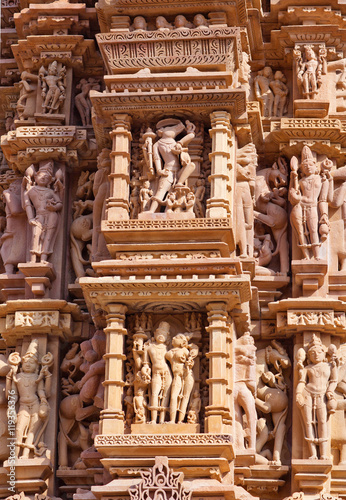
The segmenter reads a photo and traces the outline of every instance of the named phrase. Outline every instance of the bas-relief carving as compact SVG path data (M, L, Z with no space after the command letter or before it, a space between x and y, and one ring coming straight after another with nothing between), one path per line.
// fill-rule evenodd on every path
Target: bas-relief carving
M262 70L260 70L254 80L254 90L256 99L260 102L261 110L263 117L280 117L287 113L289 90L286 84L287 82L285 75L279 70L273 74L271 67L267 66Z
M93 185L95 174L88 171L84 171L80 175L78 182L76 193L77 200L73 202L72 207L74 211L73 216L73 221L70 229L71 257L73 268L76 275L76 280L90 272L91 256L91 245L93 233L93 206L94 202L93 198Z
M39 78L39 76L26 71L21 72L21 80L19 83L20 95L16 105L16 112L20 120L25 120L34 116L36 109L37 85Z
M180 120L170 119L165 119L156 124L158 140L152 145L152 153L148 147L147 154L149 163L147 166L150 172L155 176L156 184L148 212L155 213L159 207L165 205L167 213L176 211L180 212L184 209L189 212L187 196L191 190L185 186L185 182L194 170L196 165L192 162L187 149L188 145L195 136L195 126L191 122L187 121L185 127ZM178 141L174 139L183 132L185 132L184 137ZM168 193L168 196L166 201L163 200Z
M188 149L188 144L199 137L200 132L192 122L186 120L185 125L180 120L168 118L157 122L156 127L157 133L153 132L153 128L147 126L141 130L138 141L139 146L133 148L129 203L130 209L130 219L138 218L148 220L159 216L149 215L161 213L160 218L173 219L177 218L190 219L197 217L204 217L206 188L204 178L200 177L192 184L191 176L196 173L196 165L192 162Z
M208 27L210 23L203 14L199 13L193 17L193 22L188 21L185 15L179 14L170 22L163 16L157 16L154 20L150 20L147 22L146 18L142 16L136 16L130 26L130 31L144 31L156 29L161 31L168 30L179 30L186 29L201 28Z
M109 256L103 234L101 232L101 221L105 219L106 203L109 193L110 186L108 177L110 173L110 150L105 148L101 152L98 156L97 161L97 171L94 176L93 189L94 200L93 205L93 221L92 226L93 230L92 243L92 260L97 261L101 260Z
M330 171L333 165L331 161L327 159L322 162L321 167L321 172L319 172L316 159L308 146L304 146L302 151L300 167L297 157L292 157L291 162L291 169L289 191L289 200L292 206L290 220L298 238L298 245L303 255L304 259L308 260L312 258L316 259L320 259L320 249L321 245L327 238L329 231L328 205L333 201L333 181ZM300 179L298 172L301 173Z
M28 221L31 227L31 240L29 248L31 256L29 261L36 262L47 263L48 260L54 249L54 245L59 227L60 217L60 213L63 207L63 195L64 189L62 169L57 170L54 175L54 162L51 160L44 160L39 163L37 171L33 164L26 170L22 185L22 203L27 215Z
M288 228L287 199L288 170L286 162L283 157L279 157L277 161L273 164L271 168L261 169L256 173L255 194L254 193L256 211L254 211L255 223L255 236L254 241L255 255L258 265L257 274L267 274L272 272L261 268L269 266L273 258L277 254L280 260L279 273L284 275L288 273L289 267L289 250L287 234Z
M156 457L154 466L148 470L139 471L142 479L139 484L130 487L128 491L130 495L130 500L137 500L145 497L148 500L159 498L171 498L177 500L190 500L192 495L192 491L186 489L183 485L184 474L181 472L173 472L169 467L167 457Z
M251 334L247 331L236 340L234 350L235 361L234 382L235 428L235 443L238 453L242 453L247 449L252 451L255 455L256 464L272 464L280 467L282 461L282 450L286 435L286 421L289 408L288 387L291 362L285 348L278 341L273 341L264 348L258 349Z
M5 202L6 222L6 226L0 240L1 247L0 252L3 262L6 274L9 275L16 273L18 264L26 261L26 233L27 221L26 214L21 202L21 192L22 178L17 178L12 182L8 188L3 191L2 196Z
M322 46L315 46L307 44L302 46L297 46L294 50L293 55L296 65L296 73L297 83L301 93L305 99L316 99L319 89L322 84L322 75L326 73L327 66L326 63L327 50ZM315 52L318 48L318 53Z
M137 333L133 349L134 360L138 365L138 370L135 376L135 385L134 408L136 415L136 420L144 420L143 416L145 412L144 407L143 387L138 391L140 385L150 386L151 395L148 408L150 412L150 422L154 425L159 417L159 423L164 423L167 411L169 411L170 423L178 423L183 422L195 381L193 371L194 359L198 353L198 346L188 343L188 338L183 334L177 334L171 339L169 338L170 330L170 324L162 321L155 331L152 339L144 343L140 341ZM167 343L170 339L172 343L172 348L168 350Z
M335 400L336 398L335 413L331 413L331 442L332 452L338 450L338 456L336 457L336 464L346 466L346 365L345 358L341 355L338 360L339 361L338 372L338 378L335 390Z
M161 423L180 424L187 419L188 423L198 423L201 404L198 391L194 391L195 383L195 361L198 354L198 346L190 341L191 337L199 338L201 325L190 329L190 333L183 333L172 334L170 324L166 321L161 321L152 334L152 316L143 314L136 317L130 356L128 357L126 382L129 386L126 390L124 398L125 416L128 431L132 423Z
M92 106L90 98L90 90L99 91L101 87L99 80L91 77L87 79L84 78L80 80L76 87L80 92L75 97L74 102L80 116L81 121L83 126L91 126L91 110Z
M257 350L256 357L256 375L257 393L255 401L258 412L265 415L267 419L259 418L258 423L260 430L256 443L256 452L265 456L269 461L275 465L281 465L281 457L283 444L286 436L286 422L288 411L288 371L291 366L291 362L285 349L279 342L273 340L266 348ZM270 439L274 439L273 448L272 454L268 448L263 452L263 447Z
M328 350L322 343L320 338L313 334L312 339L305 349L301 348L297 351L296 358L298 373L298 383L296 389L296 403L301 413L302 420L304 431L304 436L308 449L309 457L303 457L313 460L321 459L326 460L330 458L329 454L330 432L328 422L329 415L336 412L337 402L335 396L335 391L338 381L338 376L336 352L336 347L333 343L329 345ZM327 354L329 359L325 359Z
M6 391L7 397L12 397L17 400L19 405L16 423L16 457L25 459L44 455L47 448L43 442L45 430L49 419L50 407L48 401L50 395L52 380L52 374L49 369L52 367L54 361L51 353L47 353L40 358L38 351L38 341L32 340L25 354L21 357L18 352L11 353L8 359L10 370L6 378Z
M257 159L257 155L255 145L251 143L237 151L236 179L235 200L236 230L237 237L236 238L240 253L240 257L253 257L254 230L253 225L254 218L253 207L253 200L255 189Z
M235 363L234 378L234 402L236 430L235 441L236 446L239 451L244 450L246 447L254 451L256 448L256 424L257 416L255 403L256 387L256 353L257 349L253 338L249 332L245 332L241 337L236 340L234 350Z
M57 61L53 61L48 67L47 69L42 65L39 71L39 77L41 84L42 110L43 114L54 114L59 112L66 98L66 70L65 66L59 66Z
M9 401L6 392L6 377L12 367L8 364L8 360L6 355L1 353L0 356L0 461L5 461L8 457L8 430L7 421L11 422L13 416L13 413L9 411Z
M58 438L59 448L59 470L76 469L85 469L86 467L80 457L80 453L90 448L91 444L91 434L94 423L98 420L100 411L104 404L104 390L103 385L105 370L105 362L103 358L106 340L102 328L102 317L94 317L97 328L90 340L85 341L80 344L74 343L64 357L60 369L63 376L61 380L62 393L65 397L61 402L59 410L59 434Z

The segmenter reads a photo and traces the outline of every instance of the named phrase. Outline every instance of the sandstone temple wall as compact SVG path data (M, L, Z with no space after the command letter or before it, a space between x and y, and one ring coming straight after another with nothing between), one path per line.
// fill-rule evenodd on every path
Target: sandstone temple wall
M343 1L301 0L295 6L285 0L100 0L96 2L1 0L0 137L0 498L11 500L339 500L346 499L346 7Z

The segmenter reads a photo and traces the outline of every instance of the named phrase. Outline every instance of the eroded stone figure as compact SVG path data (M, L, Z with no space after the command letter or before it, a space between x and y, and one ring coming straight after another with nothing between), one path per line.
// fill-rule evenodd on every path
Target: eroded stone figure
M303 254L304 259L310 259L310 249L314 258L319 259L319 252L321 244L327 237L329 231L328 204L332 202L333 198L333 184L330 170L332 166L332 162L325 159L321 166L321 176L319 173L316 160L308 146L304 146L302 151L300 168L296 157L292 157L291 162L291 172L289 190L289 201L293 207L290 215L291 223L295 230L298 238L298 244ZM298 169L301 173L301 178L298 177Z
M236 182L235 198L236 218L237 243L239 247L240 257L253 257L253 236L254 232L253 227L254 222L253 203L256 176L257 156L255 145L251 143L242 148L237 151Z
M341 360L339 357L338 376L338 381L335 392L336 401L335 402L335 413L331 415L331 444L332 448L337 449L339 453L339 465L346 466L346 364L345 360L341 355Z
M194 17L193 22L194 26L198 28L208 27L209 26L209 22L208 21L203 14L196 14Z
M131 27L130 28L131 31L143 30L147 30L147 24L146 19L142 16L137 16L133 19L133 23Z
M265 266L269 265L273 257L278 254L280 259L280 273L287 274L289 270L289 248L287 234L288 223L287 206L287 198L288 170L286 162L283 157L279 157L278 161L273 164L271 168L267 168L259 170L256 175L255 192L255 208L254 215L257 221L269 227L272 233L276 247L271 246L271 235L266 232L262 233L259 225L255 226L255 239L260 240L261 244L257 250L258 254L259 266Z
M274 79L270 83L270 87L274 95L273 110L273 116L277 117L281 117L287 112L288 98L289 90L286 84L287 81L284 75L281 71L276 71L274 75Z
M78 186L76 192L78 199L74 201L72 205L73 211L73 221L70 229L71 255L71 259L73 267L77 280L81 277L85 276L86 272L85 266L90 266L91 244L92 236L93 232L92 228L93 218L93 206L92 193L94 173L90 174L89 171L82 172L78 180Z
M194 424L199 422L199 414L201 410L201 400L199 391L196 389L193 393L191 398L187 416L187 422L190 423Z
M0 252L5 268L5 273L9 275L16 272L18 264L26 261L26 227L27 221L26 214L21 203L21 189L22 179L17 177L10 185L7 189L3 191L2 195L5 202L6 220L6 228L0 239L1 248Z
M255 78L254 83L254 87L256 99L260 102L261 106L262 114L264 117L268 117L272 116L272 113L274 101L274 96L270 85L273 80L273 74L272 70L268 65L262 70L260 70Z
M75 96L75 105L79 113L83 126L87 126L91 125L91 110L92 106L90 98L90 90L100 90L100 84L98 80L92 77L87 79L81 79L78 85L76 85L76 89L80 90L80 93Z
M90 421L98 420L100 412L103 408L104 390L103 384L105 371L105 362L103 358L106 349L103 316L99 311L93 315L96 330L90 339L79 344L73 344L61 364L61 372L68 377L62 377L62 384L63 392L66 397L61 401L59 409L59 433L58 437L59 469L80 468L85 468L79 457L80 452L89 448L91 443Z
M107 258L108 254L103 234L101 232L101 222L105 217L106 200L109 196L109 188L110 190L108 175L109 177L111 164L110 159L110 149L103 149L98 156L97 163L97 171L94 178L93 191L94 196L93 213L93 226L92 249L92 259L98 261L103 259L101 258Z
M324 68L325 62L325 57L320 53L318 58L312 45L303 45L304 54L303 56L300 49L294 49L294 57L296 61L297 77L298 85L304 98L311 99L315 99L318 93L318 90L322 83L321 75L325 72Z
M255 403L256 387L256 348L253 338L249 332L245 332L241 337L236 340L234 351L235 358L234 379L234 396L235 418L237 426L236 439L236 446L240 450L245 449L245 439L247 443L247 448L254 450L256 449L256 424L257 416ZM242 415L246 414L246 423Z
M195 199L194 212L195 210L196 217L202 218L205 214L205 210L204 199L206 190L205 185L205 181L202 177L201 179L197 179L196 184L194 189Z
M309 452L309 459L319 459L324 460L329 459L329 453L330 433L328 425L328 417L330 413L334 413L336 408L335 391L338 381L338 376L336 363L333 357L329 363L326 359L326 349L319 337L313 334L312 338L305 351L303 347L299 349L296 356L298 369L298 384L296 390L296 404L301 412L304 429L305 439L307 443ZM336 347L332 343L328 350L332 348L336 351ZM306 356L307 358L306 364L304 364Z
M157 123L157 133L159 140L153 144L153 158L157 179L157 186L148 212L155 213L166 195L172 188L182 186L194 170L196 165L191 161L187 146L195 136L195 126L187 120L185 125L179 120L167 118ZM185 130L187 134L178 141L174 139Z
M194 360L198 354L198 347L194 344L189 344L186 335L182 334L177 334L172 340L172 349L166 354L166 358L170 363L173 375L173 380L171 389L170 410L170 423L175 423L178 413L178 423L180 423L184 420L191 393L193 389L195 381L194 375L192 369L194 365Z
M188 28L190 29L194 27L193 24L188 21L184 15L176 15L174 23L175 29L181 29Z
M50 394L52 373L48 370L53 364L53 358L52 354L48 353L39 359L37 348L37 343L34 339L30 344L25 355L21 359L19 353L15 352L10 355L8 361L11 369L7 376L6 391L8 395L15 395L19 402L16 427L16 457L25 459L31 456L39 454L38 445L43 439L42 437L48 421L50 408L48 402ZM21 363L21 367L18 374L18 370Z
M150 182L146 179L143 183L142 188L141 186L139 194L140 206L140 212L144 212L149 210L150 204L151 199L153 195L153 192L150 187Z
M20 95L16 106L16 110L19 119L24 120L30 117L33 117L35 112L36 102L37 83L39 78L38 75L33 74L26 71L21 72L21 80L19 83Z
M287 381L286 383L284 371L291 367L291 362L286 351L280 343L272 340L271 345L257 351L256 362L256 379L257 387L256 408L263 414L270 416L271 437L274 438L273 453L269 455L267 450L266 457L276 465L281 465L281 454L286 432L286 421L288 410ZM262 440L266 432L262 424L261 427ZM270 438L268 433L267 439Z
M161 31L165 30L169 30L173 29L173 25L167 21L165 17L163 16L158 16L156 19L156 28Z
M63 207L63 196L64 188L62 180L64 175L60 169L54 174L54 162L51 160L44 160L39 163L38 171L32 165L26 170L22 185L22 194L23 208L25 209L29 223L32 227L32 235L30 247L31 258L30 261L35 263L38 258L39 262L46 263L49 257L53 252L59 226L60 218L60 213ZM51 186L54 180L53 189Z
M62 106L66 98L66 67L62 66L59 70L57 61L54 61L48 66L48 71L42 66L39 71L39 78L41 82L42 108L44 114L52 114L58 112Z

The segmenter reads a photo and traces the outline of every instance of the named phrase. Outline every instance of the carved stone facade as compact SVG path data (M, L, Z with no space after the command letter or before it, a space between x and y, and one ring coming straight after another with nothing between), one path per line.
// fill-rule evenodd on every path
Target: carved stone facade
M346 41L346 8L341 1L320 4L304 0L293 6L282 0L217 0L101 0L94 2L1 0L0 119L0 498L15 500L305 500L345 499L346 493Z

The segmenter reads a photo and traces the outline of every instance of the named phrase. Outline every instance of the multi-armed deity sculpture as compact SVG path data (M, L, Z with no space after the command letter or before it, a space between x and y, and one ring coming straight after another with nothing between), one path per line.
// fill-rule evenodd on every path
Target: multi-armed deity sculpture
M31 456L39 456L45 453L46 449L43 440L44 432L48 422L50 408L48 401L50 395L52 375L49 369L53 364L53 357L51 353L47 353L39 359L37 348L37 342L33 339L22 359L16 351L9 356L8 362L11 368L6 378L6 391L8 396L13 396L18 400L19 404L16 426L16 457L25 459ZM20 371L18 371L20 365Z

